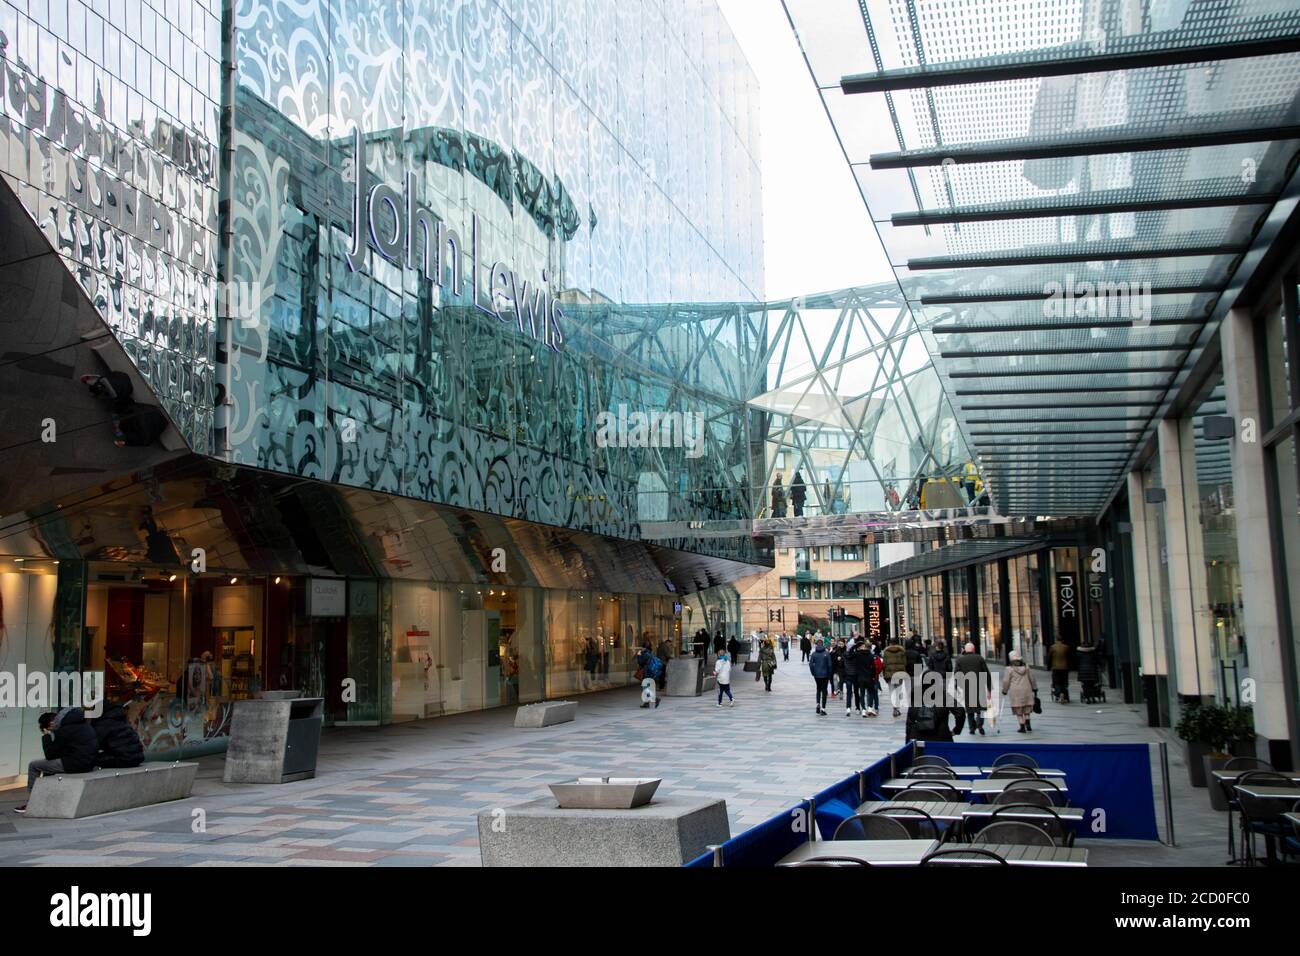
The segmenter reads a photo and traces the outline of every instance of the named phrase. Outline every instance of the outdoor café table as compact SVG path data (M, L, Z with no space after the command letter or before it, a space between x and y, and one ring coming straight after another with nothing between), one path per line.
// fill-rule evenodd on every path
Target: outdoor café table
M1259 799L1270 799L1300 801L1300 786L1294 787L1271 786L1263 785L1246 784L1236 786L1236 790L1249 796Z
M1050 819L1050 814L1040 807L1031 809L1023 807L1010 811L1004 810L1009 805L979 804L963 804L963 817L984 820L992 817L994 812L1003 809L997 819L1014 819L1019 820L1041 818ZM1083 822L1085 810L1080 807L1053 807L1052 810L1062 822L1078 824Z
M1216 770L1212 771L1213 777L1218 781L1234 781L1241 776L1247 773L1260 772L1256 770L1251 769L1247 770ZM1278 773L1283 776L1287 777L1294 783L1300 784L1300 773L1292 772L1267 771L1270 773Z
M1063 779L1067 776L1064 770L1048 768L1033 768L1039 778L1056 778ZM991 766L979 768L981 776L987 776L997 769L1005 769L1015 765L1003 765L1002 767L996 768Z
M916 807L923 810L933 819L938 822L949 823L955 823L961 821L965 811L969 810L971 805L967 803L954 802L948 803L913 803L890 801L873 801L863 802L857 809L857 814L872 814L882 808ZM896 818L902 818L901 814Z
M1087 867L1087 850L1077 848L1014 845L1008 844L981 844L975 844L976 848L992 851L1014 866L1055 867ZM943 860L935 860L934 864L940 864Z
M1009 785L1022 778L1000 778L998 779L979 779L972 781L971 792L976 795L994 795L1002 792ZM1064 782L1051 781L1056 785L1056 789L1049 787L1041 788L1054 796L1058 794L1063 797L1068 796L1068 788Z
M887 780L880 785L880 790L896 792L904 790L914 785L919 789L927 782L933 782L937 784L945 784L963 793L969 792L978 781L958 779L943 779L933 778L929 781L925 778L911 777L913 778L895 778ZM936 789L943 793L943 787L939 785Z
M804 843L778 861L778 865L785 866L819 857L845 857L862 860L873 866L916 866L930 852L940 845L936 840L830 840Z
M975 778L985 775L985 769L977 766L952 766L941 768L931 765L924 765L920 767L913 767L903 772L903 776L910 776L918 771L938 769L942 769L951 771L959 778Z

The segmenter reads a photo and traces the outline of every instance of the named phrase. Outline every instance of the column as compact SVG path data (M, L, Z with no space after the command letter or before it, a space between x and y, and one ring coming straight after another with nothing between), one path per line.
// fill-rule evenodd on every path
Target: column
M1142 472L1133 471L1127 477L1132 539L1133 597L1137 622L1139 661L1144 676L1165 676L1168 672L1160 613L1160 603L1164 598L1159 589L1158 573L1150 561L1155 549L1156 529L1151 526L1145 499L1145 486Z
M1208 612L1208 598L1196 476L1193 422L1191 418L1161 420L1157 429L1162 482L1166 493L1163 515L1169 586L1168 600L1171 613L1176 693L1183 698L1212 698L1215 690Z
M1266 760L1276 756L1272 742L1279 742L1284 752L1293 731L1290 698L1283 678L1285 667L1278 613L1276 532L1269 522L1264 450L1258 426L1262 423L1254 325L1245 309L1231 311L1220 328L1227 410L1237 426L1232 442L1231 461L1244 620L1251 678L1255 683L1254 715L1257 751ZM1242 425L1249 418L1256 424L1254 441L1241 441Z

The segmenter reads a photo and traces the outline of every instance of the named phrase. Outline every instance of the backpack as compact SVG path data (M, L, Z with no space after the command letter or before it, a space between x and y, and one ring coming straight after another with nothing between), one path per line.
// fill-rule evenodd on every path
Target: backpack
M646 675L657 680L662 675L664 667L663 662L657 655L651 655L645 666Z
M935 731L937 727L937 716L935 708L929 707L914 707L908 709L907 723L914 733L930 733Z

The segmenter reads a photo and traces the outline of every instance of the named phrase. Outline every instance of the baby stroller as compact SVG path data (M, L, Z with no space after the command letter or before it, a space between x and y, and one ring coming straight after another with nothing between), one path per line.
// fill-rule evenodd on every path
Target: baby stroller
M1093 704L1106 702L1105 690L1100 681L1096 679L1085 681L1081 681L1081 701L1086 704Z
M1081 690L1081 701L1086 704L1104 703L1106 699L1101 677L1101 671L1094 646L1090 645L1082 645L1077 649L1078 665L1078 674Z

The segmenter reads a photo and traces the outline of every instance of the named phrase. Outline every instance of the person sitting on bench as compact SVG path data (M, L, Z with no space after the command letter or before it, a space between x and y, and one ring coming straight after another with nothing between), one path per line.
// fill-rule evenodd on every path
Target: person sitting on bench
M109 702L101 716L93 721L93 726L98 742L98 754L95 763L98 768L130 768L140 766L144 761L144 750L138 735L127 719L123 705Z
M94 730L86 721L82 708L70 707L54 713L44 713L38 719L45 758L31 761L28 766L28 797L39 775L55 773L85 773L94 769L98 748L98 740ZM26 813L27 803L14 809L18 813Z

